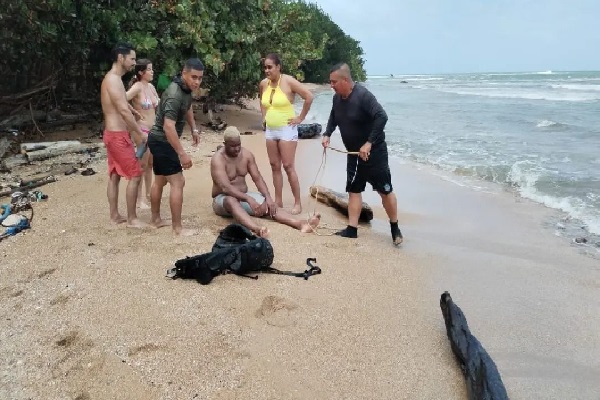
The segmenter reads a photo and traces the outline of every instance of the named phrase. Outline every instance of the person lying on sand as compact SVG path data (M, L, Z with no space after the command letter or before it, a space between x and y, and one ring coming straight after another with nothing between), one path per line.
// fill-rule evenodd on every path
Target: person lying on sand
M249 150L242 147L239 132L235 130L226 130L224 136L224 146L217 150L211 159L211 175L213 182L212 194L213 200L213 210L217 215L227 217L231 216L239 223L245 226L259 236L266 237L270 234L267 228L256 223L252 217L264 217L269 216L276 221L287 225L306 233L310 232L320 224L320 215L317 214L306 221L296 218L278 207L271 197L264 180L258 169L254 155ZM249 173L260 193L248 192L246 177Z

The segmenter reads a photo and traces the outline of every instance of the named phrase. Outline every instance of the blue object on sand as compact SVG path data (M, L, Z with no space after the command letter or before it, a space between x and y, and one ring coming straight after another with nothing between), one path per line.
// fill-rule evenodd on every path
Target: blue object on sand
M11 205L7 204L3 204L5 205L0 205L0 222L4 221L11 213Z
M147 144L146 142L136 148L136 157L137 159L141 159L146 151L147 149Z

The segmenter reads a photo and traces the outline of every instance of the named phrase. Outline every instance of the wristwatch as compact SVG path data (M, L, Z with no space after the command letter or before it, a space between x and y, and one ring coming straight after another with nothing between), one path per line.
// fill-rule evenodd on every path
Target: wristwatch
M194 133L200 133L199 129L195 128L191 131Z

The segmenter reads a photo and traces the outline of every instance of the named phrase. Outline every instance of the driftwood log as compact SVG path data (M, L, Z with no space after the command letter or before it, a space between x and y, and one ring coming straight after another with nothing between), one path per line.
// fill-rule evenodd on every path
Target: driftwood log
M471 334L466 318L462 311L453 301L449 293L445 292L441 295L440 306L445 322L448 337L450 341L452 350L460 365L466 380L469 400L508 400L508 396L500 375L494 362L478 340Z
M0 198L9 196L16 192L21 191L21 192L36 188L47 184L56 181L56 177L52 175L48 175L35 179L31 179L27 181L24 181L21 185L17 187L7 188L0 190Z
M77 154L96 151L99 149L99 145L89 144L83 144L78 141L61 141L57 142L44 142L21 144L21 152L25 154L29 162L44 160L50 158L66 154Z
M310 192L311 196L316 198L316 200L334 208L341 212L348 217L348 195L345 193L340 193L321 186L310 186ZM359 221L368 222L373 219L373 210L367 203L363 202L361 212L359 217Z

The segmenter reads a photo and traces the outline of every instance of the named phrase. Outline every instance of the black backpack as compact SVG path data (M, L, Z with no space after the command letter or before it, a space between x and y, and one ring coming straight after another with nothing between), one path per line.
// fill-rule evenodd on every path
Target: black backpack
M310 268L302 273L296 273L288 271L281 271L271 267L274 259L273 247L267 239L254 235L249 229L239 224L235 223L229 225L220 232L210 252L177 260L174 268L167 271L167 276L173 278L194 279L204 285L210 283L215 276L230 273L255 279L259 276L249 276L248 273L255 272L263 272L301 277L307 280L309 276L321 273L320 267L312 265L317 259L307 259L307 264Z

